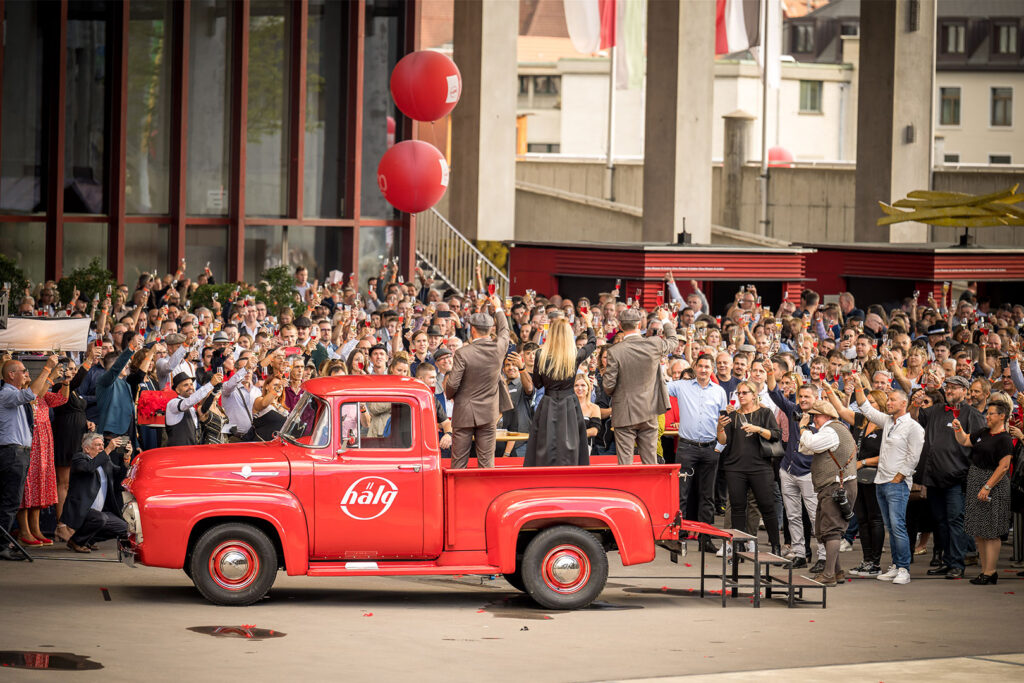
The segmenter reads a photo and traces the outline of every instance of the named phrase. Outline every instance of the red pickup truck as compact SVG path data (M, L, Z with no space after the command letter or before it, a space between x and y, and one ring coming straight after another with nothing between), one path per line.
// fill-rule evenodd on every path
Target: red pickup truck
M440 456L433 394L420 382L408 377L348 377L312 379L275 440L268 442L166 448L145 452L134 462L124 483L129 539L122 543L122 559L154 567L183 568L206 599L221 605L248 605L266 595L281 567L290 575L329 576L374 576L500 574L544 607L569 610L586 606L602 592L608 573L607 550L618 550L625 566L653 560L657 543L673 544L679 537L678 466L613 466L522 468L520 458L500 459L496 469L448 469Z

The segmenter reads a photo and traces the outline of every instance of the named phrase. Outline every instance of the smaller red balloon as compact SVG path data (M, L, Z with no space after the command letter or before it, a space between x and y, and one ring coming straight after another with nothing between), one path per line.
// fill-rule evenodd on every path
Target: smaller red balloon
M396 144L385 152L378 166L378 186L385 199L393 206L401 211L416 213L424 211L435 205L445 193L449 180L449 169L443 154L431 144L417 140L408 140Z
M454 109L461 95L462 87L461 75L458 68L450 58L443 54L430 50L423 50L408 54L397 63L391 75L390 87L393 99L400 110L411 119L424 122L436 121L447 115Z
M787 149L780 146L776 146L768 149L768 165L775 167L792 167L792 162L794 158L793 154Z

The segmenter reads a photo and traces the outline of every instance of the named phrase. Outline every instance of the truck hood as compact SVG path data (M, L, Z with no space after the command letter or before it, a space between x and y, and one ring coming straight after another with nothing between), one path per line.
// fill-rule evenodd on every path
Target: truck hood
M171 487L171 480L191 479L207 480L284 488L288 488L290 481L290 464L280 441L261 443L242 443L171 447L147 451L138 457L132 465L125 482L125 488L131 490L137 485L146 488L150 494L160 492L164 487L161 482L167 481L167 490L180 490L180 483Z

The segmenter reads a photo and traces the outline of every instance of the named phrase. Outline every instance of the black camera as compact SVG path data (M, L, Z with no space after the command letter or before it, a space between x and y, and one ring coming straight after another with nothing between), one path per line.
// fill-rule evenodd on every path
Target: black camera
M852 519L854 512L845 488L841 484L838 488L832 492L831 496L833 501L839 507L840 513L845 521Z

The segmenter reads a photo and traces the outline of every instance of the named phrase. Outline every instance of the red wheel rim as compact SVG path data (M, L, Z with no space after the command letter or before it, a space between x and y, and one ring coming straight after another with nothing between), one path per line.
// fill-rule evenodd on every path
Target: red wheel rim
M209 566L209 574L216 584L225 590L234 591L240 591L252 584L258 574L260 567L259 557L251 545L242 541L230 540L219 544L210 555Z
M564 544L552 548L545 556L542 562L542 575L545 585L552 590L561 594L574 594L588 584L591 573L591 565L588 556L580 547Z

